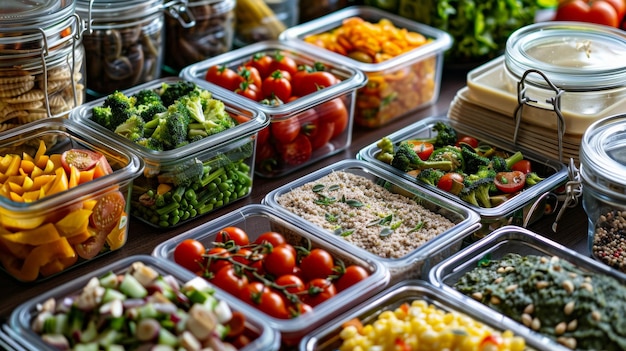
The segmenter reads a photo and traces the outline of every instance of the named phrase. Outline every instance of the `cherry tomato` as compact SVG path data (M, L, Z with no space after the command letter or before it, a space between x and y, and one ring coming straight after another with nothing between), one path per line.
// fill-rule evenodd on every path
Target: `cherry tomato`
M242 82L238 88L234 90L235 93L239 95L243 96L254 101L258 101L260 100L262 96L260 92L260 89L254 84L250 82Z
M312 147L310 141L306 136L302 134L298 134L298 136L291 142L287 144L276 144L277 150L283 162L289 165L298 165L303 163L307 161L311 158L312 151Z
M240 292L239 298L246 303L253 306L258 306L261 302L261 297L263 293L267 288L264 284L259 281L249 281L248 285Z
M193 239L185 239L175 247L174 254L174 261L179 265L188 270L192 272L196 272L201 269L204 261L203 255L206 251L205 247L200 241Z
M285 319L289 318L289 313L285 301L280 293L275 291L270 288L266 288L261 295L261 303L257 307L262 311L271 316L276 318Z
M438 188L447 192L451 192L454 186L455 182L458 183L463 183L464 179L463 175L460 174L455 172L448 172L441 177L438 182L437 185Z
M314 109L308 109L303 112L298 114L297 116L300 120L301 127L301 131L309 140L314 151L324 146L332 137L334 129L334 123L325 121L320 119Z
M278 143L285 144L289 143L296 139L300 131L301 126L298 119L293 116L288 118L274 121L271 122L270 127L271 135Z
M286 274L278 277L274 282L278 286L282 287L288 292L294 294L304 291L305 285L301 278L294 274Z
M268 231L263 233L257 237L254 242L256 244L269 243L273 245L275 247L286 243L286 241L283 235L277 232L272 231Z
M91 225L98 230L107 234L111 232L119 221L120 218L124 213L126 202L124 195L119 191L113 191L99 197L93 209L90 218Z
M211 283L229 293L235 296L239 296L243 290L248 284L248 277L242 272L237 271L234 266L230 265L222 267L219 271L218 270L215 274L210 280Z
M519 161L512 165L511 169L514 171L520 171L525 174L529 174L532 170L532 166L530 161L525 159Z
M95 231L89 227L88 230L94 232L92 236L88 239L80 243L75 245L74 248L79 257L86 259L91 259L95 257L101 251L104 246L108 232L100 231Z
M223 258L227 258L231 255L228 250L222 247L215 247L208 249L205 255L210 256L204 259L207 265L207 269L209 272L216 273L223 267L232 265L228 260Z
M269 139L270 135L270 128L268 127L266 127L262 129L257 133L257 144L262 144L266 143Z
M326 278L332 274L335 266L332 255L326 250L319 248L314 248L307 255L302 258L299 265L305 278L309 280L316 278Z
M361 266L357 265L350 265L346 267L346 268L344 273L334 282L338 292L340 292L365 279L369 277L369 273L366 269Z
M237 72L223 65L214 65L208 69L205 75L205 79L209 82L213 83L228 90L233 91L237 89L239 85L243 80L243 78L237 74Z
M557 7L555 18L556 21L577 21L593 23L616 27L620 26L620 19L618 16L618 11L611 3L601 0L597 0L592 2L588 2L584 0L571 0L562 3Z
M240 66L237 71L238 75L242 77L243 82L247 82L256 86L256 87L260 87L262 84L262 79L258 69L252 66Z
M520 171L512 171L508 172L498 172L494 180L495 186L501 191L505 193L513 193L519 191L523 189L525 185L525 179L526 177L524 173Z
M250 265L250 260L253 259L253 251L248 248L244 247L238 249L235 253L231 255L232 259L235 261L245 265Z
M71 172L71 166L73 166L80 171L86 171L94 168L99 161L104 158L105 163L106 159L102 154L86 149L72 149L66 151L62 153L61 158L61 163L66 172Z
M294 305L293 303L289 310L290 314L290 317L293 318L297 317L306 313L310 313L313 309L311 305L301 302L295 304Z
M457 148L462 143L463 143L467 144L473 148L477 148L479 144L478 140L476 138L469 136L460 136L456 144Z
M335 296L337 292L335 285L328 279L320 278L316 278L311 280L307 283L307 294L303 295L302 297L302 301L314 307L322 303Z
M341 98L336 98L320 105L315 108L317 112L320 117L321 122L332 122L334 125L331 140L335 138L345 131L349 123L349 114L345 104L344 103Z
M294 268L296 265L296 259L293 248L288 244L283 244L272 248L270 252L266 253L263 262L263 266L266 272L277 277L283 275L292 273Z
M292 77L298 70L298 66L295 60L289 56L285 55L286 54L280 52L276 52L272 57L272 61L270 64L270 73L276 70L287 71Z
M292 80L294 89L293 94L299 96L304 96L310 94L338 83L340 80L332 73L325 71L319 71L309 72L300 70L294 75Z
M277 166L277 153L271 142L267 142L263 144L257 142L256 149L255 163L257 171L264 173L271 173Z
M284 102L288 101L292 94L292 87L290 81L283 74L280 70L277 70L272 72L269 76L264 79L261 86L263 97L275 97Z
M408 140L407 142L411 144L413 149L421 160L427 160L433 152L434 150L434 146L432 143L416 140Z
M233 241L235 245L244 246L249 244L249 238L246 232L242 229L238 227L234 226L229 226L222 229L217 233L215 241L218 242L223 243L227 242L231 240Z
M626 15L626 1L622 0L602 0L612 5L615 9L617 13L618 18L619 22L623 20L625 15Z
M253 67L257 69L262 79L268 76L271 72L270 66L273 60L272 57L264 53L256 53L245 65L249 67Z

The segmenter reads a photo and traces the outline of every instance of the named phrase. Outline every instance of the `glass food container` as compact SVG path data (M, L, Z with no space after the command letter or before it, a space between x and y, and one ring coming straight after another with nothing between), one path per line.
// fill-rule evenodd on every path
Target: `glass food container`
M522 121L554 130L563 128L564 133L581 136L589 125L600 118L619 113L626 108L626 53L626 32L615 28L582 22L542 22L521 28L510 36L507 42L505 55L473 70L468 75L468 84L471 100L511 117L520 112ZM518 112L518 100L521 107L530 107ZM559 126L559 113L562 117L563 126Z
M589 127L583 137L580 153L580 173L582 184L583 206L588 217L588 246L592 257L622 272L626 272L626 253L624 241L625 234L624 227L626 212L626 115L622 114L605 118L596 122Z
M92 0L77 0L76 11L86 23L86 31L83 40L86 52L87 74L87 93L97 97L108 94L116 90L122 90L156 79L160 77L164 51L163 39L164 19L162 0L114 0L110 1Z
M170 6L166 12L165 23L166 27L165 32L165 49L168 54L164 56L164 71L176 75L186 66L194 63L229 51L232 45L234 33L236 0L191 0L185 5Z
M81 40L82 29L80 20L75 14L75 2L71 0L28 2L12 0L3 2L0 14L0 132L36 120L49 117L65 117L68 111L83 103L85 95L83 68L84 49Z

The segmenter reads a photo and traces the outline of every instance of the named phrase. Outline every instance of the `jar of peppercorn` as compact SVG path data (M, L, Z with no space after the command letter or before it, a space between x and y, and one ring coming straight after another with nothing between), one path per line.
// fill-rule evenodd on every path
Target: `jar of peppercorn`
M81 41L82 24L75 12L75 0L45 0L34 2L11 0L3 0L0 12L0 131L4 131L23 124L50 117L66 117L71 109L83 103L85 94L84 85L83 65L84 49Z
M588 217L588 244L592 257L622 272L626 272L626 113L607 117L593 123L586 131L581 142L580 155L580 175L582 186L583 207Z

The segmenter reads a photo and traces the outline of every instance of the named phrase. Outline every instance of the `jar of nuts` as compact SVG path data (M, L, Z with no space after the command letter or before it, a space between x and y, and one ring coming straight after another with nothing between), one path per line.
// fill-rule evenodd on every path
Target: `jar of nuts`
M588 244L592 257L622 272L626 272L626 114L620 114L604 118L593 123L586 131L581 141L580 154L580 176L582 184L582 192L583 206L588 217Z
M229 51L232 45L235 28L235 12L236 0L190 0L187 4L177 4L169 6L165 16L166 31L165 45L167 54L164 59L164 71L176 75L186 66Z
M85 96L83 68L84 49L81 41L82 23L75 13L75 2L71 0L51 0L35 2L26 2L15 0L5 0L0 13L0 132L16 126L49 117L66 117L71 109L83 103Z
M164 51L163 46L164 19L163 0L77 0L76 11L85 22L85 32L83 36L83 41L86 52L87 94L96 97L107 95L117 90L123 90L156 79L160 77Z

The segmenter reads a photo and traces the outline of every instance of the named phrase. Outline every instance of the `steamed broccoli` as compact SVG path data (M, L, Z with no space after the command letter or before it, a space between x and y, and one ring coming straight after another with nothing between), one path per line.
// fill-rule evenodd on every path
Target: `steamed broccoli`
M111 108L102 106L95 106L92 110L92 120L98 124L110 130L114 130L115 128L111 126L113 125Z
M461 150L457 146L445 145L447 146L440 147L434 150L432 154L429 157L429 161L448 161L452 163L452 170L456 170L458 169L462 170L465 168L465 164Z
M478 178L474 179L471 177L465 177L464 182L464 188L460 191L459 196L461 199L478 207L491 208L490 189L492 183L493 185L493 178Z
M490 166L490 159L479 154L469 145L463 144L461 147L461 151L465 166L464 169L465 173L476 173L481 166Z
M124 137L129 140L134 141L143 137L145 122L142 117L137 115L133 115L117 126L114 130L115 133Z
M452 161L448 160L430 160L425 161L421 160L413 148L411 143L404 141L398 145L390 164L395 168L407 172L412 170L432 168L448 171L456 169L456 167Z
M199 118L199 120L192 121L189 125L189 136L201 135L206 136L212 135L233 127L237 125L236 121L231 117L225 109L223 101L215 99L204 100L200 97L200 101L202 105L202 114L190 112L192 119ZM197 106L198 101L194 101L194 98L190 98L188 105L192 107L190 111Z
M162 172L157 176L159 183L169 183L175 186L182 186L184 187L189 186L194 182L200 181L205 171L203 163L196 158L195 158L177 164L166 172Z
M425 183L436 187L439 180L446 172L443 171L439 169L429 168L425 169L423 169L416 177L416 179Z
M149 137L141 137L143 138L136 139L134 142L139 145L144 147L150 150L157 151L162 151L164 150L163 145L161 142L153 138Z
M440 146L451 145L455 145L457 141L457 133L455 129L449 125L443 122L439 121L433 126L432 130L437 132L437 135L435 137L424 139L418 139L424 142L428 142L434 145L435 147Z
M151 121L146 123L146 128L152 128L156 120L156 126L150 136L152 138L162 143L165 150L171 150L186 144L188 131L189 119L181 113L176 111L172 112L168 111L160 115Z
M376 159L377 159L388 164L390 164L394 156L394 145L392 141L389 137L383 137L377 144L381 151L376 155Z
M181 97L186 96L193 92L198 90L197 84L187 81L181 80L174 83L163 83L160 92L160 96L162 101L165 106L169 106Z
M136 100L136 105L144 105L163 104L161 97L155 90L151 89L143 89L133 95Z
M116 91L111 94L107 96L103 102L102 107L105 108L109 108L111 113L110 120L108 125L110 130L114 130L116 127L124 122L134 114L134 108L136 100L135 98L127 96L120 91Z
M521 151L518 151L506 158L499 156L493 156L491 159L491 167L497 172L503 172L510 171L512 166L517 162L523 159L523 155Z

